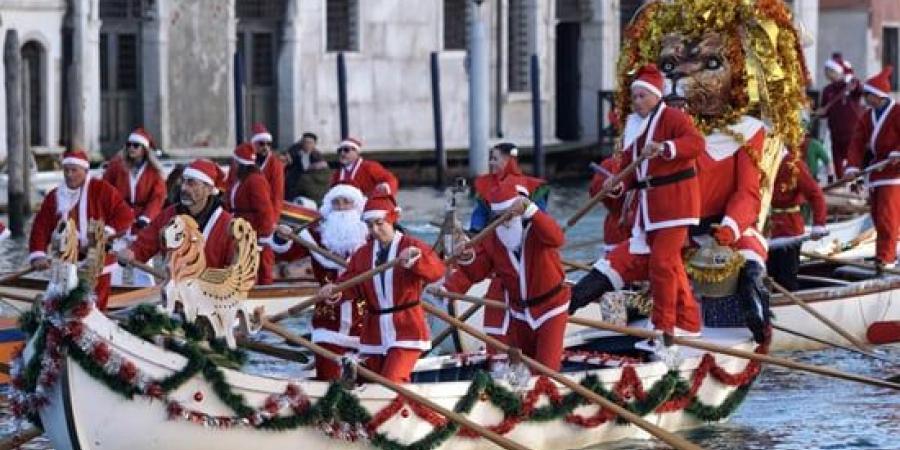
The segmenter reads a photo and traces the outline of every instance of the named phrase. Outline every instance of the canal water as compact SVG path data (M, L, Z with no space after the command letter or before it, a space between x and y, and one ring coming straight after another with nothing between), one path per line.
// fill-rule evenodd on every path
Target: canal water
M752 449L802 450L813 449L859 449L900 450L900 391L889 391L860 384L767 366L744 402L727 423L709 425L686 432L682 435L705 449L729 450ZM840 349L777 355L800 361L878 378L884 378L900 374L900 346L885 346L879 350L898 363L886 363ZM439 228L432 223L441 221L447 203L445 193L429 188L414 188L401 191L398 200L403 209L401 221L410 232L429 242L435 239ZM561 222L586 202L586 185L562 185L553 187L549 211ZM570 243L582 242L601 237L603 212L602 206L582 220L566 234ZM27 242L8 240L0 244L0 271L4 272L23 266L27 250ZM298 367L261 357L250 359L251 372L292 376L300 371ZM661 449L668 447L656 441L624 441L595 447L594 450ZM10 416L5 401L0 407L0 436L5 436L14 431L18 425ZM565 252L564 258L586 262L596 257L596 248L589 246ZM472 201L464 196L459 196L458 210L463 224L467 224ZM38 438L22 448L48 450L52 448L46 440ZM299 332L307 326L305 320L295 320L288 325ZM582 276L574 272L573 279Z

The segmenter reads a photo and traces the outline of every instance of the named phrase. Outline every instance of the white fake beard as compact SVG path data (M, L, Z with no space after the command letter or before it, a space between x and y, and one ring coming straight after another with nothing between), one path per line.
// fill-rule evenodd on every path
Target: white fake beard
M521 218L513 218L506 223L499 226L496 229L497 236L507 249L514 251L518 251L521 246L523 238L524 230L523 222Z
M344 257L348 257L366 242L368 231L366 224L362 222L360 213L355 210L349 210L345 211L332 211L322 224L322 242L326 248L339 255Z
M79 200L81 195L81 189L70 189L63 182L57 189L57 213L62 216L66 216L69 212Z

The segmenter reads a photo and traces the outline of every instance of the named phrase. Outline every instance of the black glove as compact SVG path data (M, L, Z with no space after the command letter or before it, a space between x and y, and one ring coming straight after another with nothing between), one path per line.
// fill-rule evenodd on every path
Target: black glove
M765 269L755 261L747 261L740 270L737 293L740 304L744 312L745 322L752 333L755 341L761 343L766 342L770 334L770 320L772 316L770 308L770 293L763 282L765 275Z

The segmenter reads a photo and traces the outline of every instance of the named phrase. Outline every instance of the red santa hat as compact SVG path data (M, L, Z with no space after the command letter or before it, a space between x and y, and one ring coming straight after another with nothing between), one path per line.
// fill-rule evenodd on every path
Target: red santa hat
M263 123L257 122L252 125L252 135L251 142L255 144L255 143L260 142L272 142L273 138L271 134Z
M630 86L633 88L638 86L648 90L657 96L662 97L662 92L664 84L663 76L655 64L648 64L638 69L638 70L633 81Z
M327 217L331 213L332 209L331 202L337 198L346 198L352 202L356 211L362 213L366 203L366 198L360 190L351 184L339 183L327 191L323 199L320 209L320 213L323 217Z
M355 149L358 153L362 148L362 144L360 140L356 138L352 137L347 137L340 142L338 148L342 148L346 147Z
M212 187L218 191L221 189L224 181L224 175L221 169L213 162L207 159L197 159L190 164L184 171L182 175L184 179L192 179L200 181Z
M235 149L233 154L233 158L238 164L247 165L255 165L255 161L256 157L255 151L252 145L248 143L240 143Z
M490 191L487 196L487 200L490 202L491 210L495 212L504 211L512 207L519 196L528 196L529 192L526 186L517 183L513 180L508 180L500 184Z
M389 195L381 195L367 199L362 216L363 221L369 221L379 219L383 219L392 224L396 222L399 217L400 209L397 205L393 197Z
M887 93L891 91L890 79L893 71L893 66L887 65L877 74L866 81L863 87L864 91L885 98L889 98L890 94Z
M140 127L138 127L130 134L127 140L128 143L135 143L141 145L148 150L154 147L153 142L152 136L147 131Z
M836 72L841 75L849 74L853 72L852 67L849 62L845 61L840 53L835 52L830 59L826 60L825 65L825 69L830 69Z
M75 149L64 152L62 156L62 165L75 165L83 168L87 171L90 167L89 160L85 151L81 149Z

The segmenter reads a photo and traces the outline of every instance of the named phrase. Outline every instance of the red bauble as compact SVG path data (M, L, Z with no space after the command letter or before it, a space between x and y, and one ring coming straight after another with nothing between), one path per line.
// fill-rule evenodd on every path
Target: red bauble
M193 398L196 402L201 402L204 398L204 394L201 392L203 391L198 391L194 393Z
M105 343L101 341L96 343L93 347L91 351L91 356L94 360L96 362L101 365L105 365L109 361L110 353L109 347Z
M123 380L127 382L132 382L136 378L137 374L137 367L130 361L124 360L119 370L118 376Z
M409 410L405 408L401 410L401 416L404 418L408 418L410 414Z

